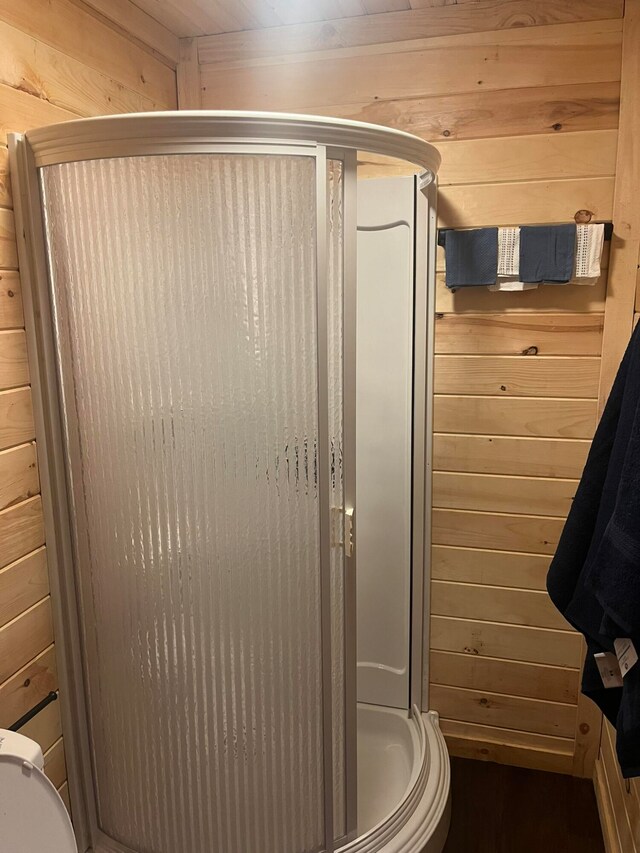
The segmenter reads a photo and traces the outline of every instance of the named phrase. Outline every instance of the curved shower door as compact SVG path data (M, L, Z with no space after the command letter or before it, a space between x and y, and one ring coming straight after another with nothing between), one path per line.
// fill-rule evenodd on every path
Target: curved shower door
M98 849L159 853L304 853L331 849L354 828L346 758L354 715L346 705L344 550L331 516L344 511L343 460L342 163L327 164L322 147L124 157L53 164L40 169L81 635Z

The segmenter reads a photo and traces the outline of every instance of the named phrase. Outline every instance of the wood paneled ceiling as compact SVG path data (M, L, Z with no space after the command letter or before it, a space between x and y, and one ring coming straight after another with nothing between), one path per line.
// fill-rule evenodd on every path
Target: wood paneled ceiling
M445 5L449 0L135 0L135 4L180 37L230 32L367 15L393 11L400 11L429 6Z

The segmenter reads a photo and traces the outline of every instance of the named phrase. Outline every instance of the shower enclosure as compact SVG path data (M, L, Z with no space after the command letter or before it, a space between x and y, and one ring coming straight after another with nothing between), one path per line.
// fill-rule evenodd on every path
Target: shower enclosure
M80 850L144 853L290 853L442 850L448 817L448 762L436 715L422 712L426 641L424 614L430 466L430 346L435 249L436 149L408 134L353 122L274 114L213 112L134 115L76 121L29 132L10 141L40 463L72 810ZM358 181L358 151L402 159L415 166L413 177Z

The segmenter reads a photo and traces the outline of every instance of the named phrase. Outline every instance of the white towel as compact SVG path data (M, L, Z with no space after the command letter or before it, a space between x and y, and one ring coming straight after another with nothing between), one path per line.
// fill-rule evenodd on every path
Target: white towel
M574 273L570 283L582 285L595 285L601 273L601 259L604 241L604 223L595 224L577 224L576 249Z
M503 291L508 292L522 291L538 288L537 283L526 283L519 281L520 251L520 227L500 227L498 231L498 274L496 284L488 285L488 289L493 292Z
M520 253L520 227L502 227L498 229L498 276L519 277Z

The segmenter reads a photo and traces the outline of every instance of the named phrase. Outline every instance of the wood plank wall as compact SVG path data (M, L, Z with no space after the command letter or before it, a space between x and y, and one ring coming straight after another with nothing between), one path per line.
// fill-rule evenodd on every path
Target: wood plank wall
M640 182L640 150L637 142L640 131L640 99L637 94L640 83L640 0L626 0L623 34L621 82L621 98L616 172L617 176L614 200L614 234L609 293L606 306L603 368L601 372L600 409L603 404L617 364L630 336L640 303L640 210L637 199ZM607 853L640 853L640 783L638 779L626 781L622 779L615 753L615 731L605 720L594 776L594 781Z
M429 705L440 712L451 753L591 776L599 741L600 717L578 700L582 642L552 608L544 590L545 575L573 495L596 423L609 257L596 287L546 287L523 293L491 293L481 288L450 293L444 288L442 258L439 263L436 336L435 456ZM573 3L568 0L477 0L344 20L203 37L183 44L180 106L311 112L376 122L410 131L436 143L442 152L440 223L451 227L566 222L582 207L592 211L596 220L612 220L618 134L623 0ZM367 174L385 173L375 157L362 165Z
M603 726L600 754L595 769L594 782L607 853L638 853L640 849L640 779L632 779L625 782L621 776L615 753L615 731L606 720Z
M5 134L75 118L117 112L176 108L176 67L158 51L144 48L87 6L71 0L0 0L0 232L0 728L9 726L58 685L48 584L46 551L37 462L26 347ZM21 730L39 742L45 754L45 770L66 799L68 794L59 705L56 701ZM164 33L158 44L164 54L178 55L177 39ZM150 35L159 31L154 22L148 18Z

